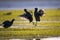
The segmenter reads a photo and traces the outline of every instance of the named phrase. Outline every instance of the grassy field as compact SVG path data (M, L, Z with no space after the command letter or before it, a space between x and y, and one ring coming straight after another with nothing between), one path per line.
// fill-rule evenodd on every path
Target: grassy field
M37 37L35 38L40 37L46 37L50 36L48 37L53 36L53 37L56 36L60 36L60 9L46 9L44 10L46 14L44 15L46 16L41 17L41 21L40 23L39 21L37 26L32 25L32 23L29 24L29 22L24 22L29 20L22 19L19 17L17 17L25 12L22 10L0 10L0 24L2 24L5 20L9 20L12 21L10 20L15 19L15 21L13 25L14 27L17 26L19 27L17 28L12 28L12 27L7 29L1 28L0 29L0 38L32 38ZM13 13L10 15L5 15L9 12ZM33 15L33 19L34 17L33 12L34 12L33 10L31 14ZM23 28L19 28L23 26L24 28ZM28 27L30 28L26 28L24 27ZM30 12L30 11L29 10L29 12ZM35 20L35 19L34 18L34 20Z
M41 21L52 21L50 22L40 22L39 21L38 26L42 25L43 26L60 26L59 24L60 24L59 20L60 22L60 9L46 9L44 10L46 14L44 15L46 16L41 17ZM1 24L6 20L8 20L12 21L10 20L15 19L15 21L20 21L18 22L14 22L14 25L22 24L26 25L25 22L20 22L23 21L27 21L29 20L22 19L19 17L17 17L25 12L22 10L0 10L0 24ZM13 13L10 15L4 15L7 14L9 12ZM33 15L33 19L34 17L33 12L34 12L33 10L31 14ZM54 21L59 21L57 22L52 22ZM28 11L30 12L29 9ZM28 22L27 24L29 24ZM34 20L35 20L35 19L34 18Z
M5 20L12 20L13 18L17 20L21 21L24 20L18 17L18 16L24 13L24 11L22 10L0 10L0 23L1 23ZM41 17L41 21L60 21L60 9L45 9L45 14L46 12L45 16ZM10 12L13 14L9 15L4 15L7 13ZM31 14L33 14L34 11L33 10ZM34 16L33 15L33 17L34 17Z
M3 29L0 29L1 30L0 33L0 38L40 38L38 37L42 38L47 37L52 37L50 36L55 37L60 36L60 29L44 29L34 28L30 28L26 29L28 28L22 29L15 29L11 28L5 29L1 28Z

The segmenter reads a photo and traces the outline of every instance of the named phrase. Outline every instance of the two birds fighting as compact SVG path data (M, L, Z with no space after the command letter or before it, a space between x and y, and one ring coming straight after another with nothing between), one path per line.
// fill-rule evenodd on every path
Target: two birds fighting
M35 8L34 13L34 15L36 22L35 26L37 26L37 22L40 21L40 17L44 16L42 15L45 14L43 10L41 8L38 12L38 8ZM24 11L25 13L21 15L18 16L23 17L29 20L29 23L33 22L34 25L32 14L31 13L26 10L28 9L24 9Z

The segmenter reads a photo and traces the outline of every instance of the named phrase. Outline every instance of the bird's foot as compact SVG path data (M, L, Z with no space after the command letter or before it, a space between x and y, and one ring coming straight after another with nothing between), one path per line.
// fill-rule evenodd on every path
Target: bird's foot
M37 24L34 25L37 26Z

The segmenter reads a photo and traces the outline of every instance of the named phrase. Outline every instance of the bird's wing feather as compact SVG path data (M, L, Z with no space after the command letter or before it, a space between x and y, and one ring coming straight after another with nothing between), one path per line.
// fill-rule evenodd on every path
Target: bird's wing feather
M8 22L10 21L4 21L3 24L7 23Z

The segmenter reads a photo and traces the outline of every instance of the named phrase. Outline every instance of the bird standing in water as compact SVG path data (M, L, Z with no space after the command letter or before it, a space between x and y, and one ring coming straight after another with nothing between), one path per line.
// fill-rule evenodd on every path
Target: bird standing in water
M16 19L12 19L12 21L8 21L8 20L3 22L3 27L5 28L9 28L11 25L12 27L12 25L15 20Z

